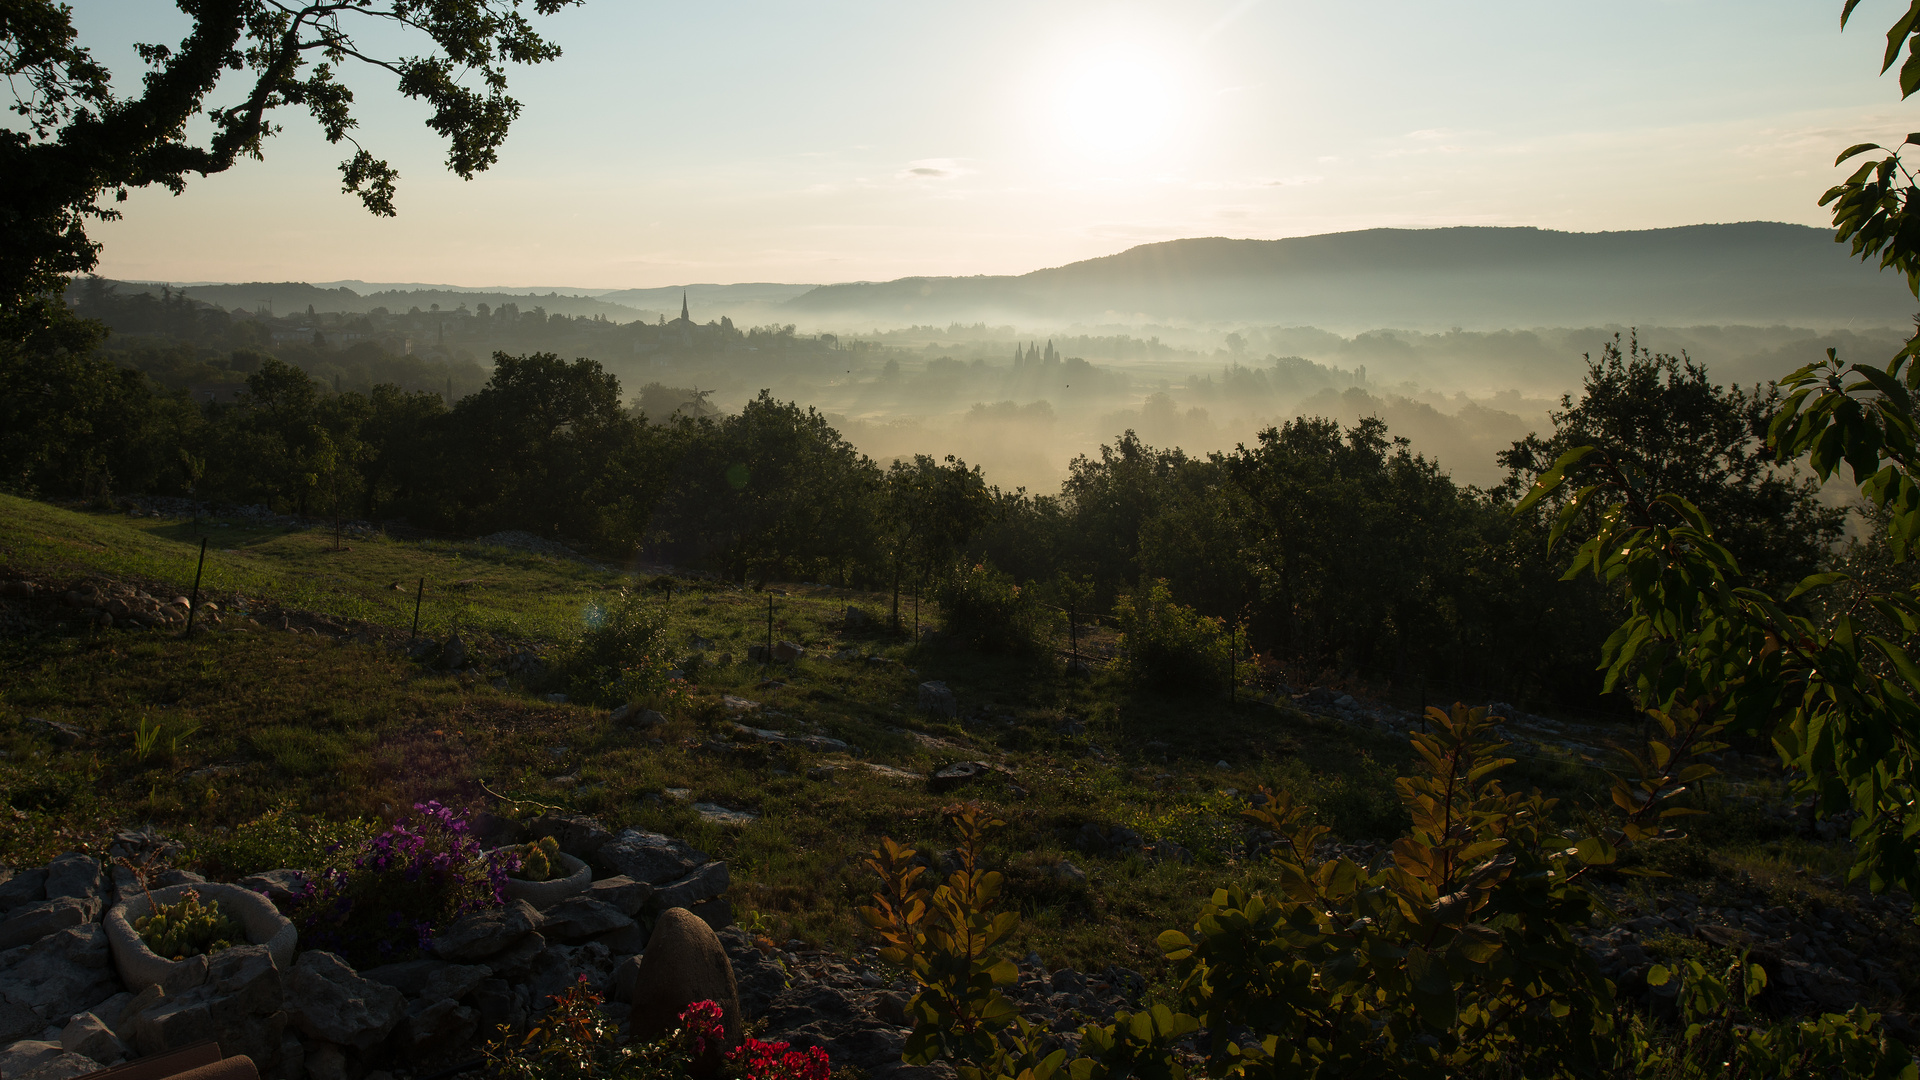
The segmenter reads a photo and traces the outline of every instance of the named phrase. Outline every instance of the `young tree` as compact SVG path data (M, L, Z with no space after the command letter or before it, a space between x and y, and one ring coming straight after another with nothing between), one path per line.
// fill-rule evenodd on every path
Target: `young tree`
M923 579L940 564L951 559L993 515L996 502L978 466L970 468L950 454L940 463L928 455L916 455L911 459L894 460L885 476L882 499L892 583L891 625L897 632L900 626L899 604L903 575L910 565Z

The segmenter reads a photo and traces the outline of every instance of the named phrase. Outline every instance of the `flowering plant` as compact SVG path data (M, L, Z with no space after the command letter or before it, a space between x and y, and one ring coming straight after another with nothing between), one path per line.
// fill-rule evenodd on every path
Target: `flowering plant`
M404 960L430 951L433 932L462 916L504 904L507 875L515 863L509 856L485 854L463 813L431 801L414 805L414 817L400 821L370 839L351 863L308 879L304 892L292 901L291 912L305 947L332 950L357 966Z
M502 1027L485 1052L491 1074L501 1080L680 1080L717 1073L727 1080L829 1080L830 1068L826 1052L818 1047L793 1052L786 1043L766 1043L749 1037L729 1052L722 1008L711 1000L691 1003L678 1017L680 1027L655 1040L620 1042L617 1029L599 1008L601 1001L582 976L574 986L551 998L549 1010L521 1036Z

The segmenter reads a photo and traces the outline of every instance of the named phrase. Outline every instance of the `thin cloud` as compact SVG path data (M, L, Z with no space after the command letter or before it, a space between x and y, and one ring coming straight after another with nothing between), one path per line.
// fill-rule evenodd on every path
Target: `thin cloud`
M908 162L902 170L895 174L896 179L912 182L917 181L921 182L945 180L971 174L974 170L963 167L956 159L944 158L933 158Z

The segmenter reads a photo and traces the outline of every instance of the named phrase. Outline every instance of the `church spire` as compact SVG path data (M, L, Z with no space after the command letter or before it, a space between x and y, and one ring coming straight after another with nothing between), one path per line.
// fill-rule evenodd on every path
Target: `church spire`
M686 291L683 290L683 300L681 316L681 320L690 322Z

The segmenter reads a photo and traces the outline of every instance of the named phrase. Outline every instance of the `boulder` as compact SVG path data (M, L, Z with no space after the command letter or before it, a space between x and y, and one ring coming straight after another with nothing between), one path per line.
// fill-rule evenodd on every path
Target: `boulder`
M957 700L953 692L944 682L928 681L918 685L918 707L920 711L951 719L958 715Z
M100 1064L85 1055L65 1050L60 1043L40 1040L27 1040L13 1043L0 1052L0 1076L8 1080L65 1080L98 1071Z
M281 1010L285 997L282 974L269 947L251 944L222 950L210 956L204 983L178 992L165 992L155 1004L137 1013L133 1021L133 1042L146 1055L176 1050L210 1038L218 1041L224 1056L246 1055L263 1067L272 1064L278 1056L288 1018Z
M0 950L9 949L34 942L59 930L91 923L99 914L100 903L99 899L84 899L72 897L61 897L30 904L13 910L0 925Z
M651 728L665 723L666 719L662 713L650 708L641 708L629 703L616 708L609 716L612 722L631 728Z
M547 946L544 937L540 933L528 932L503 951L487 959L485 965L494 975L512 979L524 975L529 965Z
M585 897L609 904L627 916L636 916L656 889L649 882L637 881L623 874L593 882L585 893Z
M613 835L600 820L584 815L555 813L543 816L528 822L528 831L532 838L554 837L564 853L583 859L590 859Z
M492 970L484 965L462 965L434 959L422 959L385 965L361 971L362 977L391 986L408 997L428 1001L449 998L459 1001L465 999L479 984L492 976Z
M109 1065L128 1055L127 1048L106 1023L93 1013L89 1012L73 1017L61 1031L61 1047L68 1052L82 1055L101 1065Z
M405 998L398 989L363 978L335 954L311 949L303 953L286 978L287 1008L293 1026L308 1038L367 1051L382 1041L405 1016Z
M539 912L524 900L514 900L501 909L479 912L463 917L434 935L431 950L440 959L456 962L482 960L495 955L513 945L541 923Z
M588 863L573 855L561 850L558 854L559 873L542 881L530 881L512 877L506 878L505 891L508 896L517 900L524 900L538 910L544 910L565 899L585 891L592 882L592 873Z
M854 606L850 605L845 608L843 627L847 632L871 629L875 624L875 618L864 610Z
M337 1045L322 1042L308 1046L304 1062L307 1080L350 1080L357 1075L357 1071L350 1071L345 1051Z
M0 885L0 913L46 899L45 885L48 875L47 869L43 867L20 871Z
M664 911L654 928L647 952L624 963L615 973L615 998L631 1002L630 1028L635 1038L651 1039L678 1028L678 1017L690 1003L710 999L722 1009L726 1047L714 1048L723 1051L739 1042L742 1023L737 988L731 964L715 932L698 918L681 909Z
M106 882L99 862L90 856L74 851L56 857L46 868L45 894L48 899L73 898L92 901L97 904L103 899Z
M260 873L238 879L234 884L264 895L277 906L288 903L304 894L310 883L305 870L284 868Z
M32 943L0 953L0 1041L11 1041L42 1032L49 1024L87 1010L111 997L121 989L114 977L106 934L100 925L91 923L55 932Z
M550 940L566 942L579 942L633 923L633 919L611 904L586 896L575 896L560 902L543 913L542 936Z
M721 895L729 886L729 872L725 861L716 861L699 868L686 876L662 887L655 894L650 902L656 909L686 908Z
M468 649L462 639L456 634L448 639L441 649L441 663L448 671L457 670L465 666L468 656Z
M804 647L797 643L785 640L779 640L772 646L771 657L776 663L792 663L804 657L807 651Z
M637 881L657 885L676 880L711 860L706 854L681 841L658 834L629 829L624 831L603 846L598 853L598 862L610 870Z
M399 1037L406 1052L418 1058L432 1057L470 1040L479 1029L479 1014L474 1008L461 1005L452 998L441 998L423 1002L417 1009L411 1010L401 1029Z

